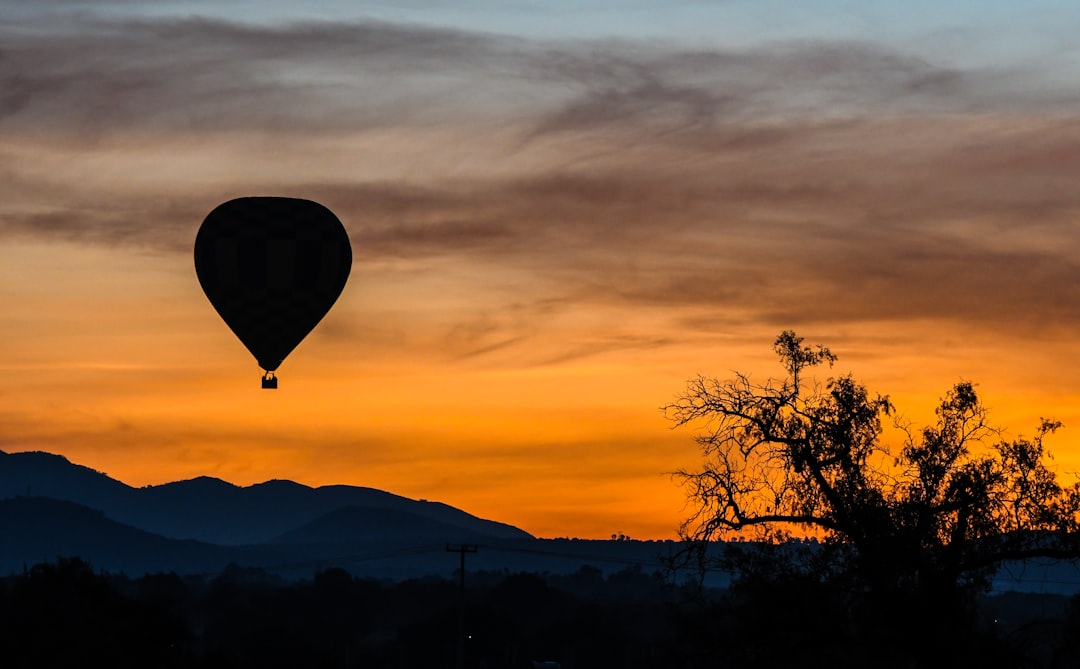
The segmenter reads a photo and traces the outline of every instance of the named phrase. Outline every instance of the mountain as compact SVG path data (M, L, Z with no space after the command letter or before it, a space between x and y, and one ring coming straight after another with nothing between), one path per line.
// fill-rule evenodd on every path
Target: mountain
M87 506L103 510L129 505L134 501L133 488L93 469L72 463L62 456L41 452L15 453L11 454L0 451L0 498L21 497L45 497L72 501L93 500Z
M276 538L269 543L282 545L313 544L368 545L390 542L432 542L439 543L471 541L496 538L413 513L393 509L349 506L337 509Z
M456 562L445 554L445 537L458 537L459 528L404 512L349 507L337 510L265 544L242 546L223 546L199 541L171 539L115 521L102 512L72 502L42 497L22 497L0 500L0 576L19 572L31 565L77 555L97 569L136 576L146 573L218 574L230 564L261 568L289 577L306 577L321 566L342 565L368 576L402 579L449 571ZM470 539L499 540L468 533Z
M194 540L225 545L250 545L271 540L339 509L353 507L382 510L423 518L459 531L462 536L482 536L505 539L531 538L531 534L510 525L483 519L441 503L414 500L371 488L340 485L313 488L290 481L275 480L242 488L211 476L141 488L134 488L87 467L72 463L62 456L41 452L7 453L0 451L0 499L16 497L46 497L69 501L104 512L110 519L169 538Z
M71 502L41 497L21 497L0 500L0 577L19 572L32 565L77 555L98 570L135 577L160 572L216 576L232 565L261 569L289 580L309 578L314 572L331 566L342 567L359 576L399 581L434 575L452 577L461 557L453 545L465 541L477 549L468 555L468 570L495 573L523 572L573 574L586 564L601 566L594 573L611 573L636 563L651 571L662 568L657 556L671 549L667 544L651 542L519 539L502 539L461 533L459 529L415 514L358 507L341 508L265 543L247 546L221 546L199 541L170 539L110 519L102 512Z
M0 574L17 572L26 566L67 556L80 556L95 567L137 575L154 571L215 572L230 562L242 560L246 557L240 549L231 550L202 542L172 540L108 519L104 513L71 502L39 497L20 497L0 500Z
M598 564L610 572L634 563L658 569L657 556L670 547L648 543L565 540L540 540L513 526L482 519L442 503L413 500L376 489L339 485L313 488L290 481L275 480L243 488L210 476L137 489L57 455L42 452L0 453L0 575L20 571L26 566L67 556L80 556L98 569L134 575L162 570L186 574L217 574L231 564L262 568L286 578L307 578L317 569L339 565L358 575L399 580L437 574L451 576L461 557L450 544L471 544L479 550L468 555L468 570L572 573L584 564Z
M469 570L572 573L585 564L599 564L610 572L638 562L657 569L656 556L663 547L643 543L566 540L540 540L510 526L482 520L443 504L414 501L372 489L335 486L314 489L287 481L274 481L243 488L209 477L140 489L132 488L101 473L46 453L0 454L0 494L11 495L0 501L0 576L21 571L24 567L65 556L79 556L98 569L135 576L150 572L171 571L183 574L218 574L230 564L262 568L286 578L309 578L314 570L339 565L360 576L401 580L436 574L451 577L460 557L447 544L474 544L480 549L468 557ZM202 540L169 538L130 518L166 519L184 535L224 534L234 541L228 545ZM269 535L276 527L285 527L263 540L236 545L235 536ZM213 532L201 531L198 524L216 515ZM227 533L247 519L252 526L248 532ZM348 504L359 499L375 504ZM69 498L89 500L82 504Z

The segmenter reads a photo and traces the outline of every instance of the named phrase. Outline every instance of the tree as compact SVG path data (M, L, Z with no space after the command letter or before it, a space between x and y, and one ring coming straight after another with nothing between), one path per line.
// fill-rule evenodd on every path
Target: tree
M743 373L726 382L698 375L664 412L678 426L696 424L705 462L700 470L678 472L694 503L695 513L682 525L681 534L696 547L718 539L751 538L764 548L796 535L821 540L813 551L777 550L727 550L727 565L744 578L798 568L822 581L841 584L862 609L886 615L891 626L914 617L930 625L966 613L970 622L972 595L986 590L1001 562L1039 557L1072 558L1080 557L1080 543L1077 539L1080 484L1062 488L1048 464L1043 440L1062 425L1044 418L1033 437L1006 441L992 424L972 382L958 382L942 399L933 424L919 430L900 424L888 396L873 394L849 375L818 382L807 377L812 368L835 363L837 359L828 348L807 346L790 330L777 337L773 346L787 374L758 384ZM899 447L890 449L883 436L889 420L900 429Z

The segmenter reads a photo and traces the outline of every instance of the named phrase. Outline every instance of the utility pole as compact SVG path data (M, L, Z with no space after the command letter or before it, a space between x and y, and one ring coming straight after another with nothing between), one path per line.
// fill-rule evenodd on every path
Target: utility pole
M460 560L459 574L460 594L457 649L457 669L464 669L465 647L465 557L467 553L477 553L478 547L474 544L448 544L446 546L446 552L459 552Z

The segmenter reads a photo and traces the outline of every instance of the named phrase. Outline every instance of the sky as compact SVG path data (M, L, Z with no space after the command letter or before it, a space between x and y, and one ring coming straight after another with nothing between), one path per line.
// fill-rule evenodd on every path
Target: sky
M0 450L54 452L137 487L205 475L244 485L282 477L310 485L355 484L446 503L545 537L672 539L690 509L672 472L701 463L691 429L674 429L661 410L698 374L727 379L737 370L762 380L781 373L770 346L783 329L830 347L840 361L823 375L850 374L892 399L907 421L928 423L937 399L959 380L973 380L996 422L1013 435L1032 435L1042 416L1066 425L1047 442L1061 477L1080 470L1080 189L1080 6L1068 1L825 2L641 0L591 2L330 2L4 0L0 35ZM279 391L260 390L258 365L205 300L193 271L192 248L202 218L224 200L255 194L315 199L337 213L351 237L355 262L349 282L333 310L281 366Z

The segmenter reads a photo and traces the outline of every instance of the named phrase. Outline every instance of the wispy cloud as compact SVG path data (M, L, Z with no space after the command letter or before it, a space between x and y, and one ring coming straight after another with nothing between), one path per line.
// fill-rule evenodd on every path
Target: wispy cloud
M60 20L58 24L26 31L8 27L0 60L0 118L7 129L88 139L116 133L192 133L251 131L290 133L330 133L365 128L374 123L432 121L453 110L453 93L484 72L493 72L513 50L504 40L459 32L385 24L293 24L281 27L246 25L194 18L151 21Z
M1038 71L963 71L863 42L793 42L737 51L686 51L674 45L645 42L541 41L389 23L250 25L195 18L127 21L67 18L47 26L0 25L5 42L0 58L0 118L7 129L88 137L104 133L253 131L334 133L386 125L503 120L534 134L603 129L635 123L678 126L780 119L910 113L960 113L1006 111L1068 112L1080 94L1040 81Z
M238 183L227 183L185 201L181 183L102 192L33 162L39 145L92 170L96 151L116 146L160 147L163 161L182 142L236 142L239 166L285 164L295 150L317 174L319 159L343 167L313 178L311 170L284 167L263 177L263 192L305 193L330 205L347 222L360 263L386 258L451 258L498 277L506 268L533 274L543 286L526 303L571 297L577 302L656 308L713 307L757 315L768 321L957 318L997 324L1051 318L1060 323L1080 321L1073 213L1080 207L1074 184L1080 170L1080 123L1073 113L1078 94L1049 85L1025 70L965 70L864 42L788 42L742 50L686 50L663 42L534 40L385 23L245 25L203 19L113 22L69 19L57 26L5 27L0 51L0 126L25 169L7 167L6 204L0 205L0 231L108 245L139 245L187 253L199 220L218 201L236 193ZM528 340L519 323L507 331L475 333L454 349L467 356ZM445 142L430 149L431 159L449 167L429 168L423 154L405 163L393 155L408 137L425 137L437 126ZM356 137L371 138L381 153L360 153Z

